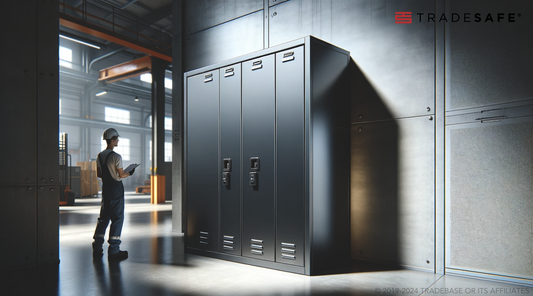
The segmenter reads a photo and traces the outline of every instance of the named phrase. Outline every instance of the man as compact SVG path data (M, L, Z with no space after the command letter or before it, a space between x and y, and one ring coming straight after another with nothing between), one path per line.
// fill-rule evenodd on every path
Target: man
M134 169L130 173L123 172L122 156L112 150L118 146L119 138L118 132L113 128L108 128L103 133L103 138L107 143L107 148L98 154L97 161L97 176L102 179L102 197L101 208L94 235L94 240L92 244L93 250L93 256L101 257L103 254L103 246L106 229L111 220L111 224L109 236L108 260L123 260L128 258L128 251L120 251L120 238L124 217L124 188L122 183L122 179L130 176L134 173Z

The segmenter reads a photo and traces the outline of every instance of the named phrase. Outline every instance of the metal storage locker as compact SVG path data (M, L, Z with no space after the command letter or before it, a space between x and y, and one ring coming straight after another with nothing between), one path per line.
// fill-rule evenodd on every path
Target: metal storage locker
M242 183L243 189L243 240L242 244L243 256L254 257L264 260L274 261L275 253L275 198L274 165L275 157L274 153L275 143L275 70L274 55L269 55L247 61L242 64L243 69L242 86L242 127L243 149L242 157L243 179Z
M220 191L220 234L218 239L221 243L220 251L237 255L241 255L241 185L240 187L241 172L241 64L236 64L220 69L220 155L221 169L219 169L222 179L219 183Z
M218 141L219 101L219 70L202 73L187 79L188 92L187 96L188 100L187 118L188 140L186 144L188 153L186 168L188 197L187 202L187 235L186 239L188 246L207 250L218 251L218 245L218 163Z
M187 204L186 250L192 253L303 274L316 274L334 265L349 265L350 221L349 217L350 151L349 88L346 76L350 53L310 36L298 40L185 73L185 183L184 194Z

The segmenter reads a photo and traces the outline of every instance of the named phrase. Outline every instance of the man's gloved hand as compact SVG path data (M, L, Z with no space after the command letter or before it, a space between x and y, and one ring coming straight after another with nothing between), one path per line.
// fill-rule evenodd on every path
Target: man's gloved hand
M135 169L134 169L130 171L129 174L130 176L133 175L134 171L135 173Z

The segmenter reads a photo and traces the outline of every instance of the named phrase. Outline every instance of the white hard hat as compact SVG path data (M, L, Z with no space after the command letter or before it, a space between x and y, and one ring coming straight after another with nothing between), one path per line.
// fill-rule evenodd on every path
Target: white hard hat
M114 137L119 137L119 135L115 128L107 128L103 133L103 140L109 140L113 138Z

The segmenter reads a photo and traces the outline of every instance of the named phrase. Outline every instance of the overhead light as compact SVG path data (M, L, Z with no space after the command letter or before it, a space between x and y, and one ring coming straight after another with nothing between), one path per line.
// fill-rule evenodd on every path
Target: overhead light
M70 37L66 36L62 34L59 34L59 38L60 37L64 39L79 43L80 44L84 45L98 49L102 48L101 47L97 45L84 41Z
M137 96L136 96L134 100L135 102L139 102L139 100Z
M101 96L107 93L107 91L103 90L105 91L102 91L96 94L96 96Z

